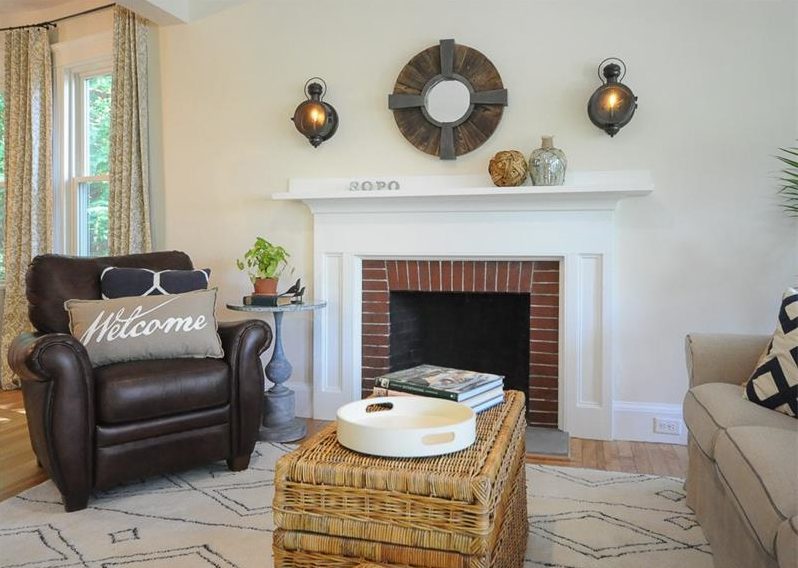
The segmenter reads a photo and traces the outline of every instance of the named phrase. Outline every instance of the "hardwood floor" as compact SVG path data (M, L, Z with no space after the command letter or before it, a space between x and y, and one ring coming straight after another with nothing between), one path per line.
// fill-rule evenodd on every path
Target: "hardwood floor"
M30 445L25 415L20 391L0 391L0 500L4 500L46 480L47 476L37 465L35 456Z
M571 438L571 455L568 459L537 455L527 455L527 462L551 465L684 477L687 470L687 447L677 445L616 441L609 442ZM26 421L20 391L0 391L0 502L44 481L48 478L38 466L29 441ZM309 434L314 433L327 423L309 419Z
M568 459L541 455L527 454L527 463L533 463L614 471L651 474L684 478L687 472L687 446L654 443L619 441L602 441L571 438L571 455Z

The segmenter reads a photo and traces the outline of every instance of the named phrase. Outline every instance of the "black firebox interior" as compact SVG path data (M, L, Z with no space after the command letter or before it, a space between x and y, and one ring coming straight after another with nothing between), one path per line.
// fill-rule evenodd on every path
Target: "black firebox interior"
M529 294L491 293L403 292L390 292L390 368L392 372L421 364L429 364L505 375L505 389L519 390L528 394L529 372L529 358L530 298Z

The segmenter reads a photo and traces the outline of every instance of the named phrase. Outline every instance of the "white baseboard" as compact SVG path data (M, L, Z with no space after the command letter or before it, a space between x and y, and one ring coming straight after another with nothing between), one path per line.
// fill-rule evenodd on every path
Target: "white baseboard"
M613 439L621 440L679 444L687 444L687 432L682 415L682 406L678 404L667 404L613 401ZM681 432L677 435L656 433L654 429L654 422L655 418L678 420Z

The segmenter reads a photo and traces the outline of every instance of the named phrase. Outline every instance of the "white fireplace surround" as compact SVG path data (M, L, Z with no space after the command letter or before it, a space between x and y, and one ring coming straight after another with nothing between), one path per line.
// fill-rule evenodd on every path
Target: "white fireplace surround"
M456 259L513 260L553 259L561 261L560 327L559 426L575 437L611 440L613 433L612 352L614 232L613 213L620 199L651 194L654 185L648 171L570 172L563 187L494 188L486 176L379 176L367 178L291 179L288 192L273 195L274 199L303 201L311 210L314 222L314 296L329 306L314 316L313 380L310 403L314 419L333 419L338 406L361 397L361 265L363 259ZM349 191L352 182L372 181L398 182L399 189L372 191Z

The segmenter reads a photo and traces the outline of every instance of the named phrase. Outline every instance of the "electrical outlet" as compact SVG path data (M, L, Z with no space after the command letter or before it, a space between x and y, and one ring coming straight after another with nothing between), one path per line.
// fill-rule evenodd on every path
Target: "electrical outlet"
M681 435L681 422L677 419L654 418L654 432L656 433L670 435Z

